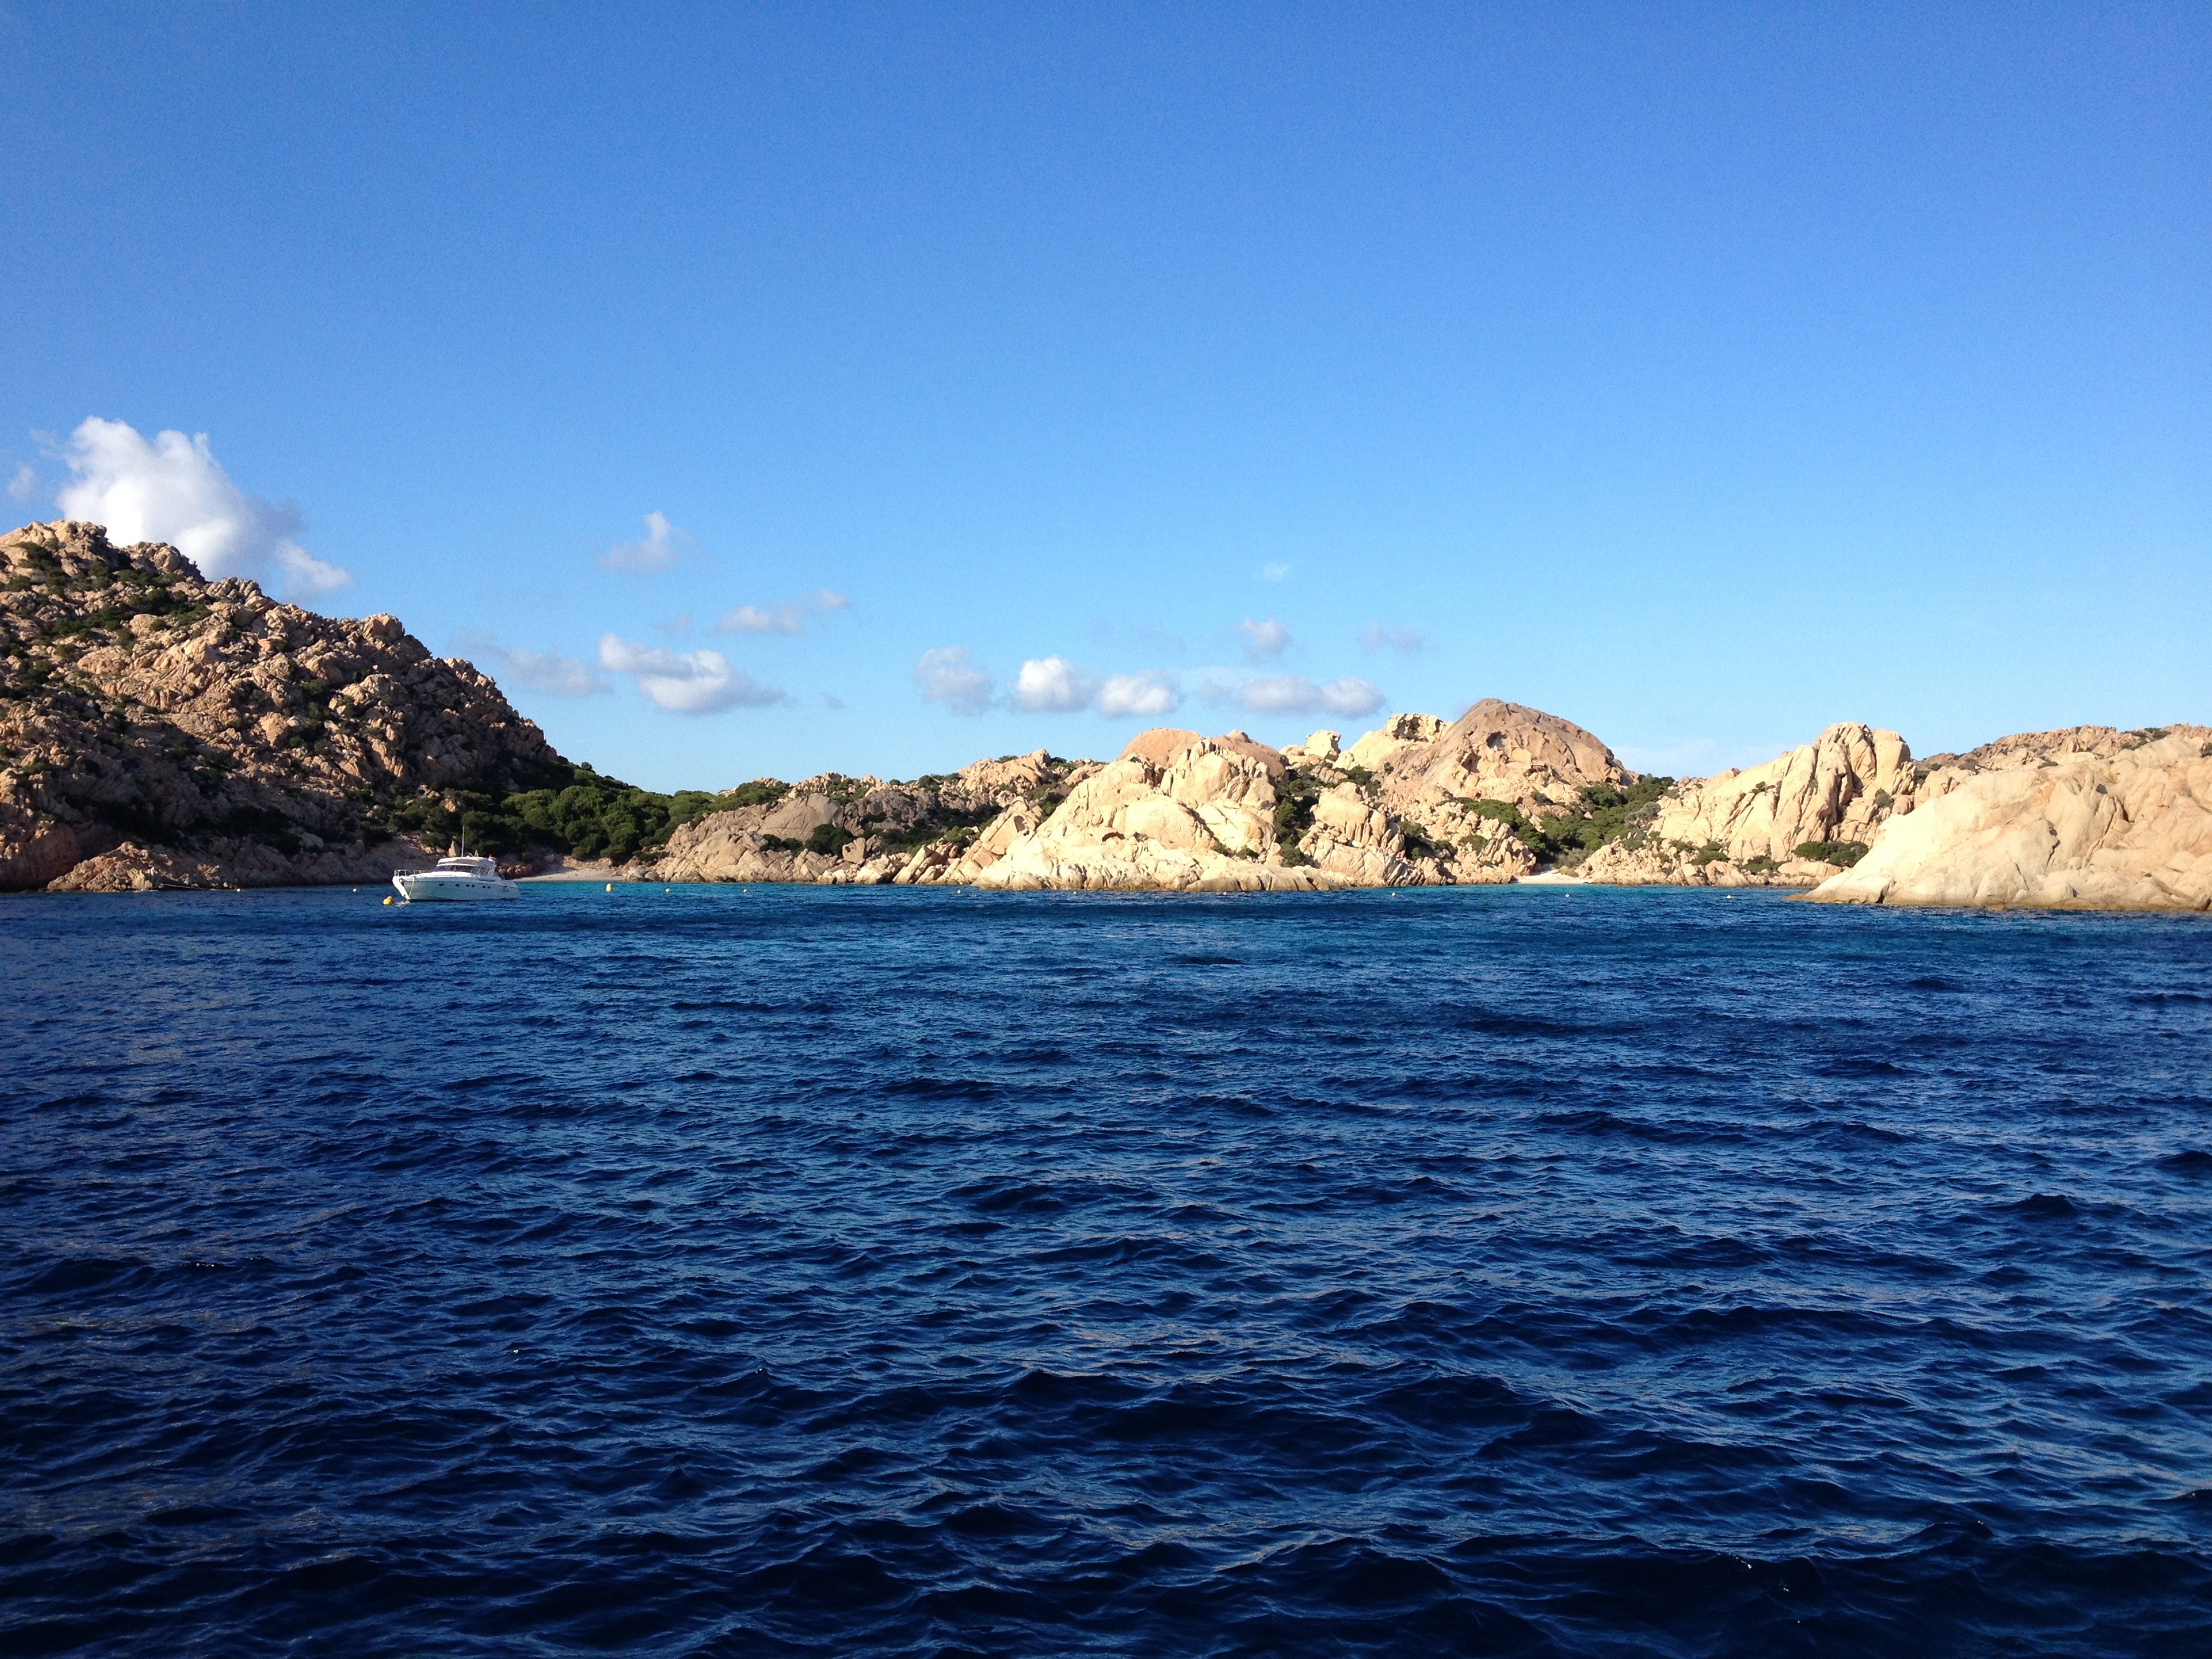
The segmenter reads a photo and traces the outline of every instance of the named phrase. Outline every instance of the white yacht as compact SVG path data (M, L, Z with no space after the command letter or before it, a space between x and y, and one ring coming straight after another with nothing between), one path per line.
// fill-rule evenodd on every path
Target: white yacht
M404 902L470 901L518 898L520 891L516 883L498 876L495 860L487 857L450 854L439 860L435 867L428 872L397 872L391 879Z

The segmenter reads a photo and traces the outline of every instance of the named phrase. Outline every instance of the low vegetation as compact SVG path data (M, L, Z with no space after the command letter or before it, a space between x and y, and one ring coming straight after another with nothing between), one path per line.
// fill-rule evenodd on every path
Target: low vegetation
M1662 797L1674 785L1672 777L1647 776L1625 788L1606 783L1582 787L1573 807L1531 819L1512 803L1487 799L1462 799L1461 805L1477 816L1501 822L1540 863L1571 868L1607 843L1620 840L1632 847L1641 845Z
M1842 842L1821 841L1802 842L1792 849L1796 856L1802 859L1828 863L1847 868L1856 865L1869 851L1868 844L1855 841Z
M779 798L787 787L767 780L744 787L738 795L773 784L775 794L755 793L752 802L702 791L651 792L599 774L587 763L573 767L568 779L501 796L459 790L388 807L363 823L372 839L403 831L416 833L432 844L465 840L470 848L495 857L546 853L623 862L663 845L677 828L696 818L740 805Z

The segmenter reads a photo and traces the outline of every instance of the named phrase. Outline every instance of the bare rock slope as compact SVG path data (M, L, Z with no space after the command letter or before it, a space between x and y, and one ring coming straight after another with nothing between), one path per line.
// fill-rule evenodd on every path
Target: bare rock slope
M1909 747L1898 733L1852 722L1832 724L1815 739L1759 766L1684 781L1661 797L1648 821L1599 848L1576 872L1583 878L1615 884L1663 884L1728 886L1809 886L1824 880L1864 852L1885 822L1913 810L1917 774Z
M1887 823L1863 860L1825 881L1807 896L1820 902L2199 910L2212 908L2212 726L2177 726L2131 732L2093 726L2014 735L1959 757L1946 757L1922 781L1913 811Z
M489 679L464 661L435 659L391 616L335 620L271 600L250 580L206 581L176 549L155 543L115 548L100 526L67 520L22 528L0 538L0 641L6 653L0 696L0 890L255 885L380 880L398 863L420 861L425 848L391 829L393 809L436 801L448 789L520 788L569 769Z

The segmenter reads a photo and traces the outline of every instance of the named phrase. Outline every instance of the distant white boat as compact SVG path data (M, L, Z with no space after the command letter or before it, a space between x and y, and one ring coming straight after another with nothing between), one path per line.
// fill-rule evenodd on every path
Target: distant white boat
M520 891L517 883L498 876L495 861L489 857L449 855L441 859L431 871L395 872L392 881L404 902L471 901L518 898Z

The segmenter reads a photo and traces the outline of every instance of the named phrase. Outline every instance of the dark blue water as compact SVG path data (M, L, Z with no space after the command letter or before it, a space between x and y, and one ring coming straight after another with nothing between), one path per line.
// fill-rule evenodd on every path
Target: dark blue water
M16 899L0 908L7 1021L0 1042L0 1649L19 1654L2175 1654L2212 1653L2212 926L2205 919L1863 912L1719 894L1501 890L1253 899L806 889L532 890L513 906L392 910L350 892Z

